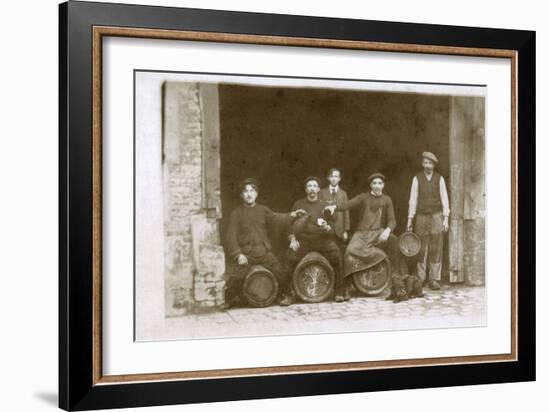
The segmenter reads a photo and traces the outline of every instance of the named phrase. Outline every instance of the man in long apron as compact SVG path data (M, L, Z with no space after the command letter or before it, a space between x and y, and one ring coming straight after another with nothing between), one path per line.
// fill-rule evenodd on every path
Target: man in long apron
M391 262L392 270L392 275L401 277L406 275L406 268L400 251L398 238L392 233L396 226L396 222L392 199L387 195L383 193L386 177L380 173L374 173L368 177L370 190L360 194L348 201L338 201L336 205L329 205L325 208L333 213L359 208L363 209L363 215L360 219L357 229L346 249L344 257L344 277L348 278L353 274L373 267L385 259L387 255Z

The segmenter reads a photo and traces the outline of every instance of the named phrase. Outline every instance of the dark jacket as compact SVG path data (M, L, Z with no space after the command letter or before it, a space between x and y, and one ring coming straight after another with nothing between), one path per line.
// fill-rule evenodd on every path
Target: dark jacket
M272 249L268 234L268 225L275 224L288 224L292 221L290 214L276 213L266 206L257 203L254 207L249 207L242 205L233 210L230 216L229 223L226 234L225 245L226 252L231 258L235 259L240 253L248 256L259 257L263 256Z
M290 234L294 234L299 242L316 242L326 240L334 236L334 232L333 223L331 217L324 213L324 209L327 204L325 201L319 199L315 202L310 202L306 197L295 202L292 210L302 209L306 211L307 215L297 218L292 225L289 232ZM316 221L320 218L324 218L331 227L330 231L327 231L319 226Z
M336 211L333 218L333 226L335 234L340 238L343 238L343 232L349 232L350 228L350 213L347 209L346 211ZM339 187L334 197L330 191L330 187L326 187L319 192L319 196L321 200L327 202L327 204L336 204L339 202L344 203L348 201L348 197L346 192L343 189Z
M357 228L358 231L366 231L389 227L392 232L395 229L396 225L395 213L394 212L393 203L390 197L385 194L378 196L373 195L369 192L365 192L346 202L337 202L337 210L342 211L352 209L362 205L364 212Z

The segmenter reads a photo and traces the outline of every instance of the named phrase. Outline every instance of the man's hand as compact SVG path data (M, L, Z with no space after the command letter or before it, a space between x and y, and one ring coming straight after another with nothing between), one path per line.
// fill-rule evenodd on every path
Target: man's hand
M389 237L391 230L388 228L386 228L380 235L378 239L378 242L381 243L385 243Z
M303 209L298 209L296 210L291 212L290 215L293 218L300 217L305 215L308 213Z
M348 239L348 232L346 231L344 232L343 232L342 236L344 241L347 241Z
M292 237L290 241L290 245L289 246L292 251L297 252L300 246L300 244L296 238L294 237Z
M326 220L322 218L318 218L317 220L317 224L319 227L327 232L331 231L331 227Z
M413 230L413 218L408 218L407 225L407 230L408 232L412 232Z
M325 206L324 211L329 211L331 215L333 215L337 207L337 205L327 205L329 206Z
M248 261L247 257L243 254L239 254L237 258L237 263L240 265L248 265Z
M446 232L449 230L449 217L447 216L445 216L443 220L443 231Z

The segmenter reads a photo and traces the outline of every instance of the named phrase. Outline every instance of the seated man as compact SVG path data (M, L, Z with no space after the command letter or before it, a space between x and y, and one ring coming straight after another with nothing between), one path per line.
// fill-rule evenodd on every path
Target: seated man
M280 290L285 292L288 288L288 276L277 258L273 253L267 230L268 224L279 224L290 225L295 217L305 214L305 211L294 211L286 214L273 212L268 207L255 203L258 195L258 183L253 179L245 179L239 186L243 203L231 213L226 236L225 246L228 259L225 275L226 280L225 303L224 308L228 309L236 303L240 296L243 281L252 265L262 265L276 276L279 282ZM289 297L280 296L280 301L284 303L289 301Z
M325 207L332 213L339 210L347 210L362 206L363 215L357 228L346 250L344 257L344 277L374 266L382 261L386 257L379 250L385 251L391 262L393 275L402 276L406 274L406 266L400 251L398 238L392 232L396 226L395 215L391 198L383 193L386 178L380 173L373 173L368 179L371 191L360 194L348 201L340 201L333 205Z
M334 269L336 278L336 292L335 299L338 303L344 301L343 291L342 264L342 254L337 244L334 239L334 230L324 218L324 209L327 203L320 200L318 195L320 190L320 180L316 177L308 177L305 181L306 198L300 199L294 203L293 210L305 210L307 215L295 221L291 228L289 235L290 244L287 253L287 261L293 269L307 253L314 251L319 253L327 259Z

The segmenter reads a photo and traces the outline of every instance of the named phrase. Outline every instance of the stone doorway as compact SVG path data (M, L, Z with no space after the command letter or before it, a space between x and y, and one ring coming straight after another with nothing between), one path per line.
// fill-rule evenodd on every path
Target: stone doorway
M451 200L451 227L444 258L444 281L482 284L484 279L484 202L485 194L484 129L484 98L426 94L328 89L256 86L181 82L166 82L163 91L163 162L165 193L165 278L167 286L167 314L218 306L223 302L223 273L225 265L222 244L226 217L240 202L236 187L243 177L257 177L262 185L258 201L277 211L288 211L295 200L303 196L302 180L310 174L323 178L330 167L339 167L344 175L342 185L351 197L367 189L366 176L378 170L387 176L386 193L392 197L398 222L397 235L405 231L410 183L413 175L418 172L421 151L433 151L440 158L439 171L445 177ZM272 239L279 254L285 246L279 233ZM352 229L357 216L352 215Z

